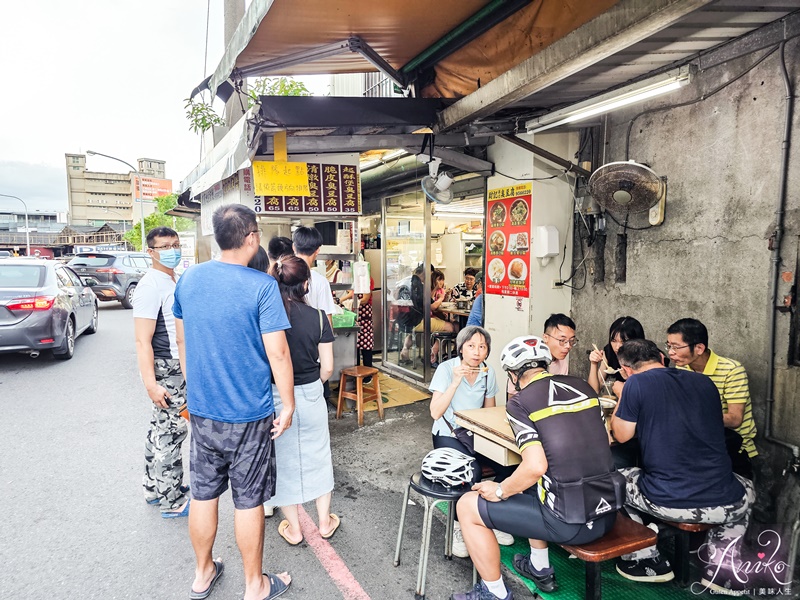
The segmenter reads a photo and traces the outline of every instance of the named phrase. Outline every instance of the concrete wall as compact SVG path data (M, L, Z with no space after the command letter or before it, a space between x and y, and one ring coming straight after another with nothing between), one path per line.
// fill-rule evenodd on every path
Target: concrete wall
M768 335L770 251L767 244L773 230L778 197L785 97L777 51L744 77L712 97L692 105L643 116L634 123L630 145L630 158L646 164L669 180L665 223L647 230L628 230L627 282L618 283L614 259L619 227L609 220L604 256L597 255L596 247L587 250L588 283L584 289L574 291L572 306L581 344L573 353L572 372L583 375L588 372L587 352L594 341L599 347L607 342L609 324L620 315L631 315L641 320L647 336L663 346L666 328L680 317L698 318L709 327L711 349L742 362L748 371L757 425L763 432L769 343ZM629 120L644 109L692 100L737 76L764 53L759 52L701 72L691 84L665 98L609 114L606 141L597 164L625 159L625 136ZM800 445L800 414L799 401L800 368L788 366L790 313L778 313L775 435ZM795 282L800 231L800 153L794 151L790 159L785 236L781 250L783 260L779 299L788 293ZM788 453L759 439L766 479L779 476ZM798 39L787 43L786 60L795 91L800 81ZM600 261L605 263L606 281L593 284L593 275ZM628 225L641 228L647 225L646 215L632 216ZM800 143L797 125L799 110L795 110L793 130L795 147Z

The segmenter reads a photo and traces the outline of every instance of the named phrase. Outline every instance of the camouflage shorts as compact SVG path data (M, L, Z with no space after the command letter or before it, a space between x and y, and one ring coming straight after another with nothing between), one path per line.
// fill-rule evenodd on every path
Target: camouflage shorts
M190 415L192 430L190 461L190 478L193 497L198 500L211 500L217 498L227 490L229 480L235 508L242 510L253 508L263 504L274 495L276 480L276 462L271 432L274 416L269 416L258 421L246 423L228 423Z

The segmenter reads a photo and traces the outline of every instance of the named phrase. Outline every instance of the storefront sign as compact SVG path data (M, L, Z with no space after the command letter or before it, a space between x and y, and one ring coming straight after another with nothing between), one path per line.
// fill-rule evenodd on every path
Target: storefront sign
M529 256L530 238L530 219L532 184L528 183L489 190L488 194L486 240L487 263L484 286L487 294L524 297L529 297L530 289L530 260Z
M289 165L305 165L309 192L305 195L295 192L291 194L281 193L260 194L256 183L252 192L247 189L247 183L243 188L242 203L248 205L252 200L252 209L259 214L286 214L337 215L357 215L361 213L360 176L357 153L335 155L298 155L290 158ZM244 169L242 173L248 173L250 169Z
M309 196L309 174L306 163L298 162L268 161L254 161L252 166L255 194L262 196Z

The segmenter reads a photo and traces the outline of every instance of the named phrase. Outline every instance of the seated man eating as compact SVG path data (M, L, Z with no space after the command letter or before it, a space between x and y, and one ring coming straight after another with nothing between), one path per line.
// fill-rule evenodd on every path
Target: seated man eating
M613 528L617 511L624 502L624 478L614 468L606 431L596 394L587 382L575 377L548 374L546 370L551 360L549 347L539 337L523 336L513 340L502 351L501 362L516 393L506 404L507 416L522 456L522 462L513 473L500 484L488 481L477 483L456 504L465 542L481 580L470 592L452 595L452 600L513 600L513 595L506 588L501 575L499 547L491 529L496 529L529 539L531 555L514 555L514 568L524 576L533 580L541 591L550 592L557 590L554 571L549 562L547 542L581 544L597 540Z
M735 550L736 539L744 534L750 518L750 509L755 497L752 481L733 473L725 445L725 437L719 395L713 382L706 376L686 370L665 368L662 363L662 354L652 340L627 340L616 354L628 380L611 421L612 434L619 442L626 442L636 435L640 442L642 468L621 469L626 478L626 510L634 520L642 522L639 511L668 521L719 525L708 531L707 548L709 560L719 560L727 554L733 563L729 546ZM635 581L665 582L674 578L669 562L660 556L656 545L622 557L617 564L617 570L622 576ZM730 573L707 573L702 585L717 591L728 589L736 583Z

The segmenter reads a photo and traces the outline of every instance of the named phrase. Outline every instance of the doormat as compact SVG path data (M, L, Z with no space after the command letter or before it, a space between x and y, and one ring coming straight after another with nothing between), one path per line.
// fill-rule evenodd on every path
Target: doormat
M395 379L384 373L379 373L379 381L384 409L397 407L411 404L421 401L430 399L430 394L413 387L400 380ZM377 403L373 400L364 403L364 412L377 411ZM334 404L338 395L338 390L332 394ZM364 387L371 388L371 385Z

